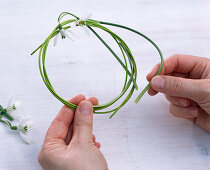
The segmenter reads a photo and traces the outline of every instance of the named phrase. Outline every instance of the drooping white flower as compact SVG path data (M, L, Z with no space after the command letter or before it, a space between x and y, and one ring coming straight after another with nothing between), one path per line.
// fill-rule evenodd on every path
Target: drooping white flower
M75 21L70 24L70 28L75 28L76 26L80 26L80 28L81 28L85 31L88 36L89 34L89 30L86 25L86 20L88 20L91 16L93 14L89 13L87 14L83 15L85 16L80 17L80 19ZM74 41L73 37L75 37L74 33L68 29L64 30L60 25L59 32L55 37L54 40L54 46L56 45L58 40L59 35L60 33L61 38L64 39L67 37L68 38L72 40L73 41Z
M31 142L30 138L29 140L28 132L31 127L33 124L33 123L30 118L23 118L20 122L18 126L17 125L17 130L19 133L21 138L26 144L30 144Z
M15 112L13 111L16 111L20 109L21 105L21 101L19 100L14 102L13 103L12 98L10 98L8 104L7 108L6 106L7 113L11 115L14 119L20 120L22 117L21 115L13 113Z
M80 19L75 21L70 24L71 27L73 28L77 26L81 26L79 27L81 28L85 31L88 36L89 36L89 30L86 25L86 20L90 19L90 18L92 15L92 13L88 13L80 17Z
M62 39L65 39L66 37L72 40L73 42L73 38L71 37L73 37L73 33L72 32L68 30L64 30L62 27L59 31L60 32L55 36L54 43L54 47L56 45L58 40L59 35L60 33L60 35ZM72 35L69 35L70 34Z
M85 15L81 16L79 20L75 21L77 25L82 26L84 26L85 25L86 27L86 20L90 19L90 18L92 15L92 13L86 13L88 14L83 14Z
M8 104L8 106L6 108L7 112L10 113L18 109L19 109L19 108L21 105L21 101L17 101L13 102L12 99L13 98L10 98Z

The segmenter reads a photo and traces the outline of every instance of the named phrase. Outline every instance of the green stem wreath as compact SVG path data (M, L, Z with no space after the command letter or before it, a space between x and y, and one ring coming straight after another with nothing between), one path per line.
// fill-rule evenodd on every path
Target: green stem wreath
M76 109L77 105L74 104L67 101L58 95L55 91L50 81L46 70L45 63L46 54L49 42L54 37L62 30L66 30L71 29L71 26L67 25L76 22L76 26L84 26L88 28L107 48L113 55L125 71L126 75L123 87L119 95L110 101L106 103L99 105L93 106L94 112L95 114L99 114L112 113L110 117L111 119L121 107L124 106L131 97L134 91L139 89L136 83L137 75L137 68L136 63L132 54L128 46L119 36L103 25L113 26L128 30L144 38L150 42L156 49L160 55L161 63L160 67L156 74L157 76L161 73L163 66L164 62L162 53L158 46L149 38L143 34L131 28L122 25L106 22L89 19L85 20L81 20L80 18L73 14L68 12L64 12L59 15L58 20L58 24L52 32L40 46L34 51L30 54L32 55L39 50L39 68L41 76L46 86L51 93L59 100L64 104L73 109ZM117 44L123 56L123 62L114 51L105 41L93 28L97 28L102 30L108 33L114 40ZM113 109L104 111L99 111L106 108L112 105L116 102L123 96L124 96L127 91L127 94L125 98L118 107ZM136 99L134 103L138 103L141 98L144 94L150 87L150 82L141 92ZM61 20L65 15L69 15L74 17L74 19L68 20L61 22ZM63 35L62 38L66 38Z

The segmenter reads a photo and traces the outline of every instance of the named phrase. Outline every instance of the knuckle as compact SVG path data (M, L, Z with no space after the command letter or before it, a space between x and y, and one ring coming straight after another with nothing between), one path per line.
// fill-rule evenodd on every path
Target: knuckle
M209 94L210 94L210 80L203 80L202 82L198 84L200 89L202 90L200 91L203 91Z
M88 147L93 145L93 143L92 139L88 139L84 136L82 136L78 135L78 136L74 138L71 142L71 144L77 151L77 149L80 150L87 150Z
M86 138L80 137L79 137L77 141L77 144L79 147L85 149L86 151L88 147L89 148L93 146L94 146L92 140L87 140Z
M174 54L172 55L167 59L172 61L176 60L175 61L179 60L180 56L181 57L183 56L180 54Z
M182 87L182 80L179 78L173 78L169 87L169 91L170 89L173 93L177 93L180 92L180 91Z
M53 134L54 133L54 129L68 129L69 127L69 123L65 120L66 121L62 120L61 120L57 118L55 118L51 124L49 129L48 130L47 134L50 135L48 134Z
M169 57L174 58L180 57L180 54L174 54Z
M202 81L202 83L199 83L200 95L196 98L197 102L198 100L200 105L202 108L209 108L210 106L210 80L204 80L206 81Z
M83 126L88 128L92 128L92 123L88 121L83 121L85 120L81 121L74 121L74 126L79 126L79 127Z
M55 118L52 123L51 126L54 127L55 126L63 128L63 127L67 126L66 122L63 121L57 118Z

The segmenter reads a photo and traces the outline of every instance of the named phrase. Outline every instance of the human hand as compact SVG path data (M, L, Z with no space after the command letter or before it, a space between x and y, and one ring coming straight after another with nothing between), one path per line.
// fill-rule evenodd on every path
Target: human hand
M78 105L76 111L73 110L64 105L54 120L49 128L45 138L44 143L38 157L39 162L44 170L108 170L108 168L104 157L100 151L100 143L96 142L95 136L92 135L93 123L93 109L92 105L97 105L99 101L95 98L91 96L87 101L83 95L78 95L70 100L71 103Z
M151 88L147 91L151 96L155 95L159 92L164 93L166 97L170 103L169 109L172 114L177 117L190 119L196 124L210 133L210 59L187 55L174 55L165 60L163 69L160 75L154 77L160 66L158 63L147 76L147 80L151 82Z

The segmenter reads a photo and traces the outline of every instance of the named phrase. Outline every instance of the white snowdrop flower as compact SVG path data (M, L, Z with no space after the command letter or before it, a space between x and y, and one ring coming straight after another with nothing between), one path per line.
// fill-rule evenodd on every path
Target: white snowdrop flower
M90 18L92 15L92 13L86 13L88 14L84 14L84 15L80 17L80 19L76 21L79 26L84 26L85 25L86 27L86 20L90 19Z
M13 102L12 99L13 98L10 98L8 104L8 106L6 108L7 112L10 113L14 111L19 109L21 105L21 101L20 100L18 101Z
M23 118L20 122L18 126L17 125L17 130L19 133L21 138L26 144L30 144L31 142L31 141L28 135L29 131L29 130L33 124L33 123L30 118Z
M21 115L13 113L15 112L13 111L16 111L20 109L21 105L21 101L20 100L18 101L13 102L12 99L13 98L10 98L8 104L7 108L6 106L7 113L11 115L14 119L20 120L22 117Z
M59 35L60 35L62 39L65 39L66 37L72 40L73 42L73 38L71 37L73 37L73 33L72 32L68 30L64 30L62 27L59 31L59 33L55 36L54 43L54 47L57 43L58 39ZM72 35L69 35L70 34Z
M86 14L81 17L80 18L80 19L75 21L70 24L71 27L73 28L77 26L79 26L85 31L88 36L89 36L89 30L86 25L86 20L90 19L90 18L92 15L92 13L87 13L89 14Z

